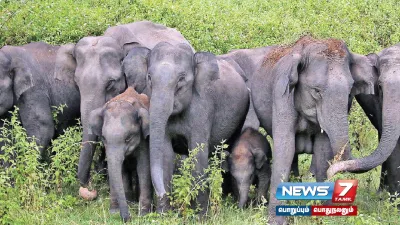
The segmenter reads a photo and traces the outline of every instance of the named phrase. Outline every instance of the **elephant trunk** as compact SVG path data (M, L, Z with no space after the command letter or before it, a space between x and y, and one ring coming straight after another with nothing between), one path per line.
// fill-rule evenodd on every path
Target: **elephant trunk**
M163 147L170 143L166 134L167 123L173 109L173 94L167 94L170 92L163 89L158 89L157 91L153 91L151 98L150 107L150 152L151 174L152 181L158 197L163 198L166 193L163 170Z
M83 128L82 146L80 154L79 162L78 167L78 177L80 185L84 187L88 185L91 164L93 159L94 151L94 143L97 139L96 135L89 133L89 116L91 111L97 108L101 107L106 103L104 98L97 99L95 95L91 95L91 97L82 97L81 102L81 121ZM84 96L81 92L81 96Z
M110 187L114 190L110 193L115 193L118 203L120 211L121 218L122 218L124 222L126 222L130 219L130 215L128 205L126 199L123 183L122 178L122 168L123 164L124 156L123 152L121 148L108 148L107 151L111 157L108 157L108 165L109 177Z
M325 131L329 138L330 144L333 154L337 160L344 159L346 160L351 157L350 152L350 146L348 134L348 105L349 97L348 99L347 87L344 87L340 82L336 82L334 87L329 90L326 94L329 98L330 101L323 99L321 105L317 109L317 116L321 129L321 133ZM329 160L328 158L325 160Z
M250 187L250 183L246 182L238 182L239 188L238 186L239 192L239 208L243 209L242 208L244 207L248 200L248 196Z
M399 82L385 82L383 88L383 94L382 117L382 133L380 141L377 149L370 155L362 158L351 160L338 162L332 165L331 166L328 171L328 178L333 177L336 173L348 171L349 172L364 172L372 169L380 165L385 162L392 152L395 147L400 134L400 126L397 125L400 124L400 118L397 114L400 107L400 101L398 101L396 97L398 86L395 84Z

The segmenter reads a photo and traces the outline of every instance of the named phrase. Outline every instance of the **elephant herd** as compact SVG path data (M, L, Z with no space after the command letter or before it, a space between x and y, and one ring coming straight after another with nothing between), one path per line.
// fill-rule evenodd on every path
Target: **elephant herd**
M400 96L396 92L400 84L400 44L394 45L376 54L362 55L351 52L343 40L331 39L320 40L309 36L302 37L293 44L236 50L217 56L208 52L196 52L179 31L147 20L108 28L102 36L84 37L75 44L54 46L41 42L17 46L5 46L0 49L0 113L4 118L15 104L19 107L21 121L28 135L36 137L43 159L51 140L81 117L83 136L77 175L81 186L80 195L90 194L96 195L87 190L96 141L101 140L105 147L110 187L110 212L119 212L124 222L130 219L127 201L132 200L132 175L138 178L140 214L146 214L152 210L152 191L154 186L158 212L163 212L171 208L167 195L174 170L176 154L186 154L200 143L204 144L204 151L199 152L193 175L202 175L208 164L208 158L220 142L225 139L231 145L224 168L232 177L234 192L241 208L247 203L249 187L256 179L258 188L257 197L266 196L269 187L269 211L271 223L284 224L286 218L275 216L275 207L280 204L275 195L278 183L288 181L291 170L297 174L297 155L303 153L313 154L313 170L317 181L323 181L339 172L365 172L383 164L381 188L387 188L392 195L400 190L397 169L400 165L400 148L397 143L400 135ZM378 131L380 140L378 148L369 156L357 160L351 156L348 134L348 113L354 96ZM206 190L199 193L197 200L204 214L207 210L208 194ZM68 106L58 116L59 125L54 125L51 108L63 104ZM260 126L275 140L273 152L265 137L257 131Z

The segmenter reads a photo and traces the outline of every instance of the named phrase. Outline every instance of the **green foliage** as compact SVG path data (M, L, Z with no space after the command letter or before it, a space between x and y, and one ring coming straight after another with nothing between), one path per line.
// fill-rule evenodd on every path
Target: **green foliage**
M222 199L222 188L223 178L222 174L225 172L222 168L222 164L226 157L225 151L229 145L225 144L226 140L222 140L221 145L216 146L211 158L209 160L209 165L205 172L208 176L207 177L207 182L209 190L209 203L212 214L216 215L221 211Z
M51 149L52 155L50 164L42 163L39 160L39 149L34 138L27 137L25 130L18 119L18 109L16 106L9 120L4 120L4 126L0 128L1 132L0 142L4 142L1 149L4 154L0 154L0 160L4 164L0 168L0 223L15 223L24 218L19 216L23 211L28 210L39 211L37 210L49 209L50 217L52 210L54 214L57 209L74 206L77 201L76 197L69 195L60 195L62 188L67 186L76 184L76 165L80 148L81 134L81 130L80 126L73 127L66 130L64 134L52 142L54 147Z
M64 108L68 107L67 106L66 104L62 104L58 106L52 106L52 115L55 125L56 129L58 124L59 123L58 116L61 112L62 115Z
M194 171L197 159L197 155L199 151L203 151L204 147L204 144L200 144L196 148L189 151L189 155L185 159L181 159L179 155L177 160L181 160L181 167L178 168L178 173L173 175L172 184L171 195L172 199L171 204L174 207L185 216L191 216L194 214L194 210L191 207L191 202L195 200L198 195L198 193L202 188L202 180L192 175L192 171Z
M177 173L173 175L171 199L172 199L171 203L177 210L181 214L186 218L194 216L195 210L192 209L191 205L196 199L200 192L209 191L209 205L212 215L216 215L220 212L222 204L222 186L223 180L222 173L224 172L222 168L222 163L225 159L226 156L224 152L228 146L223 140L220 145L216 146L215 150L212 154L212 156L209 160L209 165L204 171L203 175L194 176L194 172L197 160L197 156L199 152L204 150L204 144L198 144L196 148L189 151L189 156L183 159L179 155L176 160L180 161L180 166Z
M85 36L102 34L107 27L146 19L178 29L198 51L210 51L216 54L223 54L233 49L257 47L292 42L305 33L311 33L320 38L339 38L345 40L350 50L362 54L379 51L400 41L400 26L399 1L394 0L380 1L367 0L297 1L228 0L224 1L202 0L134 0L69 0L57 1L35 0L0 0L0 45L20 45L35 41L42 41L52 44L61 44L75 42ZM45 224L120 224L119 215L108 215L108 185L95 173L92 180L100 191L98 201L87 203L77 199L77 182L74 176L78 159L81 131L80 127L69 128L64 135L53 141L51 164L45 165L38 162L38 148L32 140L27 138L15 114L1 131L5 144L1 149L6 153L0 157L13 165L5 169L0 167L0 223ZM398 214L392 204L387 201L386 192L379 195L375 193L379 183L380 169L378 168L364 174L341 174L336 178L359 179L359 189L355 205L359 206L360 215L356 217L314 218L290 218L293 224L398 224ZM371 125L358 104L354 104L349 119L349 135L354 157L370 154L377 145L377 132ZM218 217L212 217L206 224L266 224L265 208L237 209L236 204L230 197L222 201L218 210ZM156 213L148 216L133 219L131 224L197 224L196 220L183 219L175 214L162 217ZM303 181L316 181L309 174L310 156L301 155L299 161ZM211 188L218 197L218 188L211 184ZM188 181L181 180L182 186ZM181 196L189 196L182 191Z

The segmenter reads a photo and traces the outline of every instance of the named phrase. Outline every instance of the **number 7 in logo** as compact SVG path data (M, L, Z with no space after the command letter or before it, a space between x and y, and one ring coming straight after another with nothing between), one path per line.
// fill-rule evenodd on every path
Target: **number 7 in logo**
M356 194L358 184L358 180L337 180L335 183L332 198L332 202L335 203L350 203L354 202Z

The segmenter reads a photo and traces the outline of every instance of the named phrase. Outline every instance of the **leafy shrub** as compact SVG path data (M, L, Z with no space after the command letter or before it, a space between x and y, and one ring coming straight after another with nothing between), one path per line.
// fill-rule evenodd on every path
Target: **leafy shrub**
M60 208L73 206L78 200L71 195L60 195L62 188L67 186L76 184L76 169L79 153L81 138L81 127L77 126L69 128L57 139L53 141L50 149L52 153L50 164L39 162L39 149L35 141L34 137L28 137L18 118L18 109L16 106L9 119L4 121L4 126L0 128L1 132L0 140L3 144L1 150L0 159L4 165L0 169L0 223L11 224L19 221L21 212L25 210L33 211L47 209L55 212Z
M195 201L200 191L209 190L209 205L212 213L214 214L218 213L222 204L222 184L223 182L222 171L223 173L222 164L226 156L224 150L229 146L223 141L212 154L212 156L209 160L209 165L203 172L208 176L202 176L196 177L192 174L195 168L198 152L204 150L204 144L199 144L196 148L189 151L189 156L184 159L180 159L180 155L177 160L181 160L181 165L178 169L178 173L173 175L172 184L172 194L171 192L172 205L185 217L193 216L196 211L191 208L191 203Z

